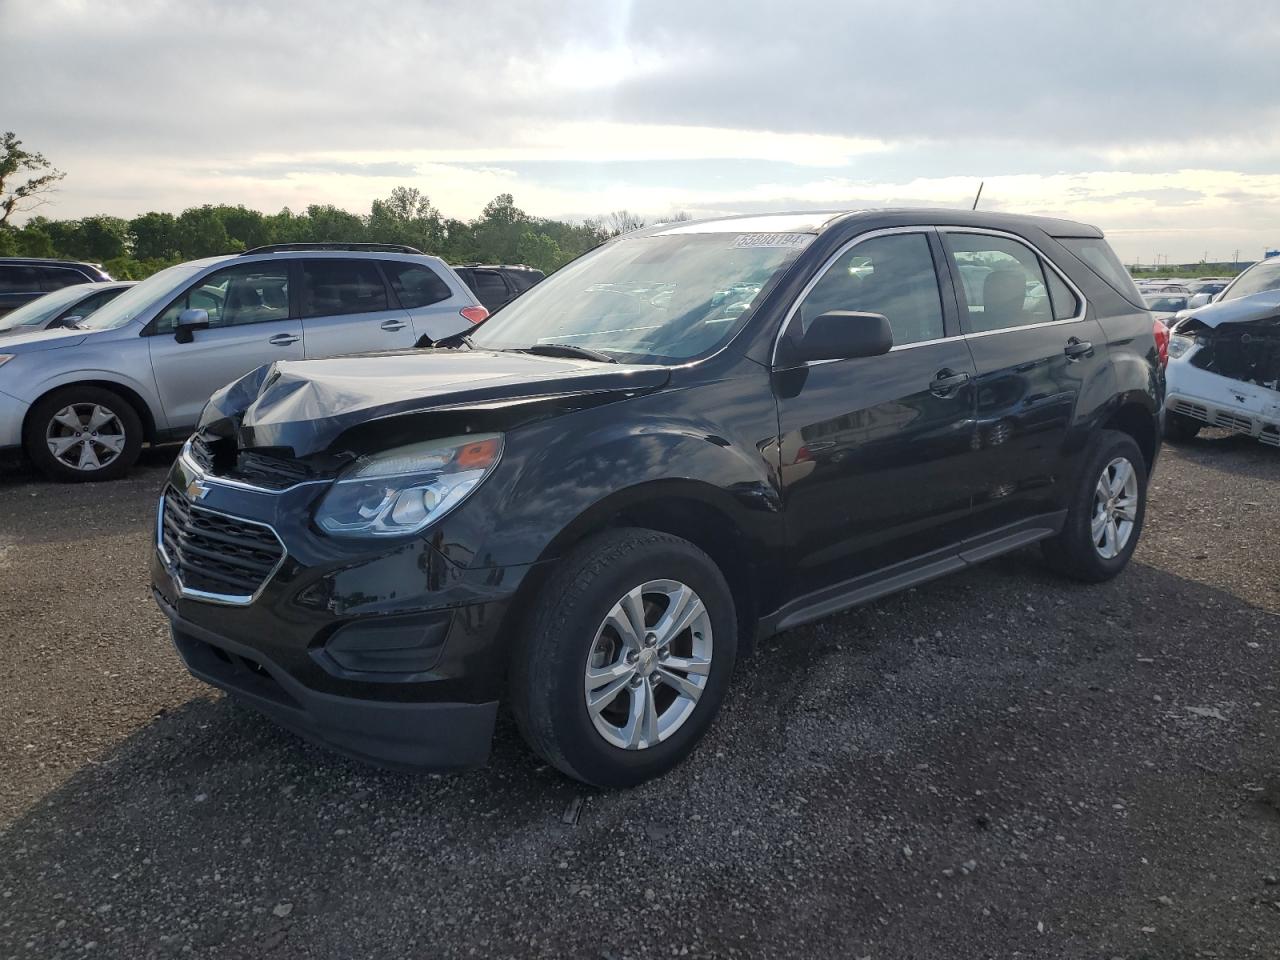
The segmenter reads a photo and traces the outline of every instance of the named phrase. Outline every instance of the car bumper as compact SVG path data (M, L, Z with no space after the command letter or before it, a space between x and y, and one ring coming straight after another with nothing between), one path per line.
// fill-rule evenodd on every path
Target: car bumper
M1196 368L1186 364L1171 375L1165 406L1166 413L1175 413L1208 425L1227 429L1250 436L1267 445L1280 447L1280 392L1253 384L1246 383Z
M0 391L0 449L13 448L20 446L22 441L22 426L29 406L27 402Z
M281 561L246 602L215 601L186 585L163 542L158 536L151 567L154 597L170 621L176 648L192 674L257 708L284 727L348 755L383 766L417 769L449 769L482 764L487 757L507 662L503 620L529 567L464 568L448 560L424 538L392 544L343 545L310 528L308 502L324 494L325 485L277 493L230 488L212 482L194 508L270 527L285 548ZM169 479L178 490L192 479L180 459Z

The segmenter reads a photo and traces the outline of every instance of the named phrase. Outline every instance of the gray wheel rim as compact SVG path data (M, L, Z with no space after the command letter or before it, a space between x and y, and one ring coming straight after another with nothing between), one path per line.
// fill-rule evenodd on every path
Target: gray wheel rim
M1133 533L1137 519L1138 503L1138 484L1136 471L1128 458L1118 457L1108 463L1098 480L1095 491L1091 530L1094 547L1103 559L1114 559L1124 551Z
M100 404L86 402L70 404L57 412L46 427L46 439L50 453L60 463L74 470L90 472L105 468L122 454L126 440L125 428L117 414L109 408Z
M621 749L638 750L652 747L673 735L692 715L709 679L713 652L713 634L706 606L694 590L679 581L662 579L643 582L619 598L598 628L585 664L584 679L585 704L595 730L610 744Z

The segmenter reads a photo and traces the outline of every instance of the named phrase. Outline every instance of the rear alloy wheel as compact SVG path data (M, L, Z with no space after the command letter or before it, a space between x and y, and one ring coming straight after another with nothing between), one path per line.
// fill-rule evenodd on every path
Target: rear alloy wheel
M716 564L692 543L671 535L640 528L605 531L576 547L538 587L537 598L513 652L509 683L510 704L522 734L533 750L568 776L602 787L629 787L666 772L690 754L713 720L726 693L737 650L737 623L731 591Z
M141 445L142 426L137 414L129 403L113 392L95 387L72 387L51 394L33 408L27 422L25 444L28 455L36 467L50 479L70 482L113 479L122 476L137 458Z
M1125 567L1136 548L1144 520L1147 483L1146 461L1132 436L1118 431L1103 431L1080 476L1077 488L1068 506L1067 517L1060 535L1042 543L1044 555L1051 566L1070 577L1088 582L1101 582L1115 576Z

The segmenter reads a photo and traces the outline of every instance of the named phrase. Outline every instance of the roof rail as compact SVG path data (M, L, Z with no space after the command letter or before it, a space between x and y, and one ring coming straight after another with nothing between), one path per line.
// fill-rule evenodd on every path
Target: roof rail
M423 255L422 251L408 245L389 243L354 243L332 242L317 242L315 243L283 243L264 245L244 251L241 255L262 254L281 252L314 251L381 252L393 252L419 255Z

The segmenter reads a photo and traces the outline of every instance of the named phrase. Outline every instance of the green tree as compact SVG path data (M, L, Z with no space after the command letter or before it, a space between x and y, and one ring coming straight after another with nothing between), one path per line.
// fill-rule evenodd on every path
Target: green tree
M22 227L17 233L16 240L19 254L28 257L55 257L55 248L50 234L43 226L43 218L34 218Z
M96 262L101 262L125 256L128 251L128 223L121 218L108 216L93 216L71 222L74 226L67 239L60 247L60 251L75 258Z
M0 256L16 256L18 253L17 236L17 232L10 228L0 228Z
M140 260L155 259L173 260L179 256L180 242L177 220L171 213L150 212L141 215L129 221L128 228L134 257Z
M217 210L211 204L200 207L187 209L177 218L177 224L180 256L185 259L195 259L229 253L230 240Z
M445 245L444 226L438 210L431 204L429 198L416 188L397 186L386 200L374 200L366 226L367 239L374 242L408 244L430 253L439 253Z
M545 234L525 231L518 244L516 256L519 263L530 265L547 273L554 271L564 262L562 253L556 241Z
M241 205L234 206L218 205L213 208L217 214L223 225L232 247L243 250L265 245L271 242L271 231L266 217L258 211L250 210Z
M327 242L344 243L361 242L365 240L365 223L360 217L332 205L310 205L307 209L307 216L309 227L307 240L311 242Z
M22 149L22 142L10 131L0 136L0 224L7 223L12 214L33 208L45 202L45 195L56 187L57 183L65 177L64 173L58 170L40 153L33 153Z

